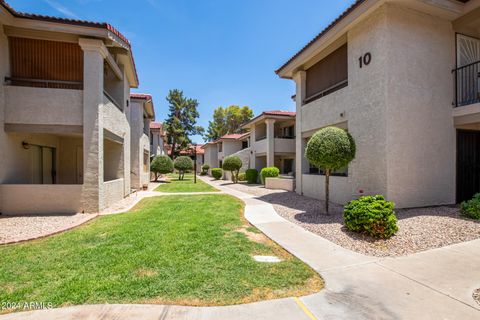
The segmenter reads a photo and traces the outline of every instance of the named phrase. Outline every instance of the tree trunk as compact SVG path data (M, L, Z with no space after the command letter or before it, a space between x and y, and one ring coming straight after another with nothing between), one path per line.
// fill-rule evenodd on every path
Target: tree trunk
M181 170L179 170L179 175L178 180L182 180L181 177Z
M330 169L326 169L325 172L325 205L326 213L329 214L329 185Z

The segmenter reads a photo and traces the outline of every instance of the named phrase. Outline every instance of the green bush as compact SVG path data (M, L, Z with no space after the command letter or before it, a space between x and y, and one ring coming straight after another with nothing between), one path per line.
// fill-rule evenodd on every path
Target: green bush
M280 172L280 171L278 168L274 167L266 167L261 170L260 175L262 179L262 183L265 184L266 180L264 180L268 177L278 177Z
M244 172L240 173L238 175L238 181L246 181L246 173Z
M190 157L186 156L178 156L174 161L174 167L179 173L179 180L183 180L185 172L189 170L192 170L194 165L193 161Z
M211 167L207 164L203 164L205 165L202 165L201 170L205 172L209 170L210 168Z
M247 169L245 173L246 177L246 179L247 183L252 184L253 184L257 183L258 177L258 170L254 169Z
M238 183L238 177L239 171L243 164L242 163L241 159L237 156L227 156L223 161L223 165L222 163L223 170L230 171L231 171L231 178L234 183Z
M218 180L222 178L223 173L221 168L212 168L211 171L212 176L216 179L214 180Z
M460 207L461 215L469 218L474 219L480 220L480 193L478 193L474 195L474 196L471 200L465 201L461 203Z
M396 217L393 209L395 205L393 202L386 201L382 195L378 195L374 196L363 196L358 199L351 201L345 206L343 216L347 229L357 232L364 232L373 237L380 238L389 238L395 234L398 230Z
M174 167L173 162L169 156L165 155L161 155L154 157L150 165L150 169L155 175L155 181L159 180L158 179L159 174L166 174L172 172L173 172Z

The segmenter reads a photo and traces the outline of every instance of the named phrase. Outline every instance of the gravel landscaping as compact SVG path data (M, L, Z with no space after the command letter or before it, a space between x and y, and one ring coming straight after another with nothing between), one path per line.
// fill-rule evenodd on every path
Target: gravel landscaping
M395 210L398 221L399 230L396 235L389 239L375 239L365 235L348 231L343 225L343 207L335 204L331 204L329 216L324 213L324 205L322 201L301 196L295 193L281 190L270 190L258 185L234 184L224 181L214 181L215 184L223 185L256 196L260 199L272 204L277 212L286 219L341 246L363 254L382 257L389 256L399 256L480 238L480 222L460 217L459 210L456 206L444 206L409 209L399 209Z
M16 216L0 215L0 244L3 244L28 240L46 236L66 230L77 226L97 216L96 215L88 214L74 214L70 215L22 215Z

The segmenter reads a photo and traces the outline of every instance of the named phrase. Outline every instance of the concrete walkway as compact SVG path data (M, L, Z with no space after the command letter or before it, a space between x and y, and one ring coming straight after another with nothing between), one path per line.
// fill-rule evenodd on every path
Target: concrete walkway
M326 288L316 294L299 298L289 298L235 306L219 307L193 307L150 305L105 305L79 306L57 309L18 313L4 316L0 319L211 319L376 319L480 319L480 306L476 304L472 297L472 291L480 286L480 240L450 246L398 258L380 258L365 256L343 248L307 231L277 215L272 205L257 199L253 196L213 183L207 177L202 180L213 185L224 193L240 198L246 203L245 215L248 220L272 239L320 273L326 282Z

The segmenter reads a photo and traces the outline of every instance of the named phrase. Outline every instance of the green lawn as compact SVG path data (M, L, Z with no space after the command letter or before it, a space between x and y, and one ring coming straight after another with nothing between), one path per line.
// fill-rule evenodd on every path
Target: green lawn
M219 191L217 189L197 178L196 184L194 180L193 174L185 174L184 180L178 180L178 174L169 174L169 182L163 183L154 190L156 191L167 192L171 193L182 192L212 192Z
M217 305L241 303L271 298L308 294L319 290L322 286L322 279L309 267L266 238L262 241L251 241L247 235L264 236L243 220L243 204L232 196L216 195L172 196L146 198L128 213L100 217L74 230L36 241L0 247L0 301L22 302L27 301L51 302L56 307L75 304L122 303L168 303L192 305ZM252 254L270 254L281 256L285 261L274 264L256 262L251 258Z

